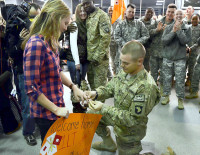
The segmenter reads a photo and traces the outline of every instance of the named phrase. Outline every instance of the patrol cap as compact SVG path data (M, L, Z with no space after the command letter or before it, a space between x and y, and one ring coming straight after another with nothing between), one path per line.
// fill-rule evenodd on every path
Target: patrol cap
M93 0L82 0L82 3L91 2L93 2Z

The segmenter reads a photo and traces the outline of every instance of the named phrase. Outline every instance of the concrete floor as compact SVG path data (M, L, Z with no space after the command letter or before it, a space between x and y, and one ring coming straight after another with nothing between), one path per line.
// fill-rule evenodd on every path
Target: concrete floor
M147 132L146 137L142 140L143 152L147 152L152 151L155 155L159 155L166 151L167 146L171 146L175 151L177 155L200 155L200 143L199 139L200 135L200 116L199 112L200 104L199 106L200 99L185 100L185 109L181 111L177 109L177 99L173 88L170 98L170 104L165 106L158 104L149 115L149 121L147 127ZM39 135L36 131L35 136L36 134L38 144L35 146L31 146L27 145L22 135L22 129L10 135L5 135L0 132L0 155L35 155L39 154L40 148L41 143ZM64 96L66 105L72 112L72 107L70 99L70 90L65 86L65 94ZM117 153L111 153L104 151L97 151L91 148L90 155L117 155ZM106 104L113 105L113 99L108 99L110 100L106 100ZM102 139L95 134L93 141L98 141ZM69 74L67 71L66 74L69 78ZM114 139L114 135L112 131L112 135Z

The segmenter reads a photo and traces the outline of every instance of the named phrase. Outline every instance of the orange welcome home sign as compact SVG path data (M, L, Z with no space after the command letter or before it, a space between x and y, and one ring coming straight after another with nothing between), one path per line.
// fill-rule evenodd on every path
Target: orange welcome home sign
M43 142L42 147L40 151L40 155L89 155L92 140L97 127L102 116L103 115L95 114L70 114L68 118L61 118L56 121L51 127L47 133Z

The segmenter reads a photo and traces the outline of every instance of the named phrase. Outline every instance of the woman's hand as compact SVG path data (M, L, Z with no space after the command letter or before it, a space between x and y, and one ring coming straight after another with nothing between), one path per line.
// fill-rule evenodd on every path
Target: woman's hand
M87 97L84 92L75 85L74 84L72 88L74 95L75 99L78 101L82 101L83 104L84 100L86 100L87 98Z
M69 110L65 107L57 107L57 108L54 113L56 115L62 117L68 118L69 116Z

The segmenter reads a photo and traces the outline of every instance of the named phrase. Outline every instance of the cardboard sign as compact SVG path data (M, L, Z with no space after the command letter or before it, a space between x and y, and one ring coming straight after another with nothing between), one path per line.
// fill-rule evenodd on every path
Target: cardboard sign
M48 131L43 142L40 152L40 155L89 155L92 140L97 127L102 116L103 115L93 114L84 114L78 113L76 114L71 114L70 113L69 118L61 118L56 121L51 127Z

